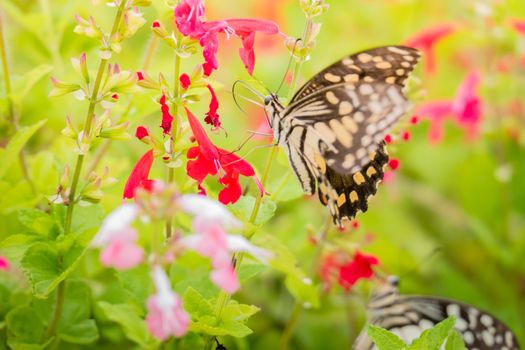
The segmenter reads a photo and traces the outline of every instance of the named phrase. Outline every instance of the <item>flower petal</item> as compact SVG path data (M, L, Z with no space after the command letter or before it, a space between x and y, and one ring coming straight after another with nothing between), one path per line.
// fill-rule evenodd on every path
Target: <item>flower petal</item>
M128 198L129 199L134 198L135 189L142 186L143 181L147 180L153 161L153 150L148 150L139 160L134 167L128 179L124 188L123 197L124 199Z

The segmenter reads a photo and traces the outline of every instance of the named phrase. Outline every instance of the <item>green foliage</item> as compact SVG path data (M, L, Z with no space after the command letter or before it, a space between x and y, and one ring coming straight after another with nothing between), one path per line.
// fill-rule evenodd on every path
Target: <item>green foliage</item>
M368 334L379 350L440 350L445 343L447 350L464 350L465 346L461 337L454 327L456 320L454 317L449 317L431 328L426 330L416 339L411 344L407 344L395 334L374 325L369 325L368 330Z

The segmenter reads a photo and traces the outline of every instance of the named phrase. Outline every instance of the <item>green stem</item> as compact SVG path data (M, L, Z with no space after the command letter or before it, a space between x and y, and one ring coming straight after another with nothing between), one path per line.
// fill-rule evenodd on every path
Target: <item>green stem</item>
M83 132L83 138L89 138L94 115L95 108L98 103L98 94L100 86L108 60L109 59L101 59L99 64L97 73L91 96ZM75 202L76 191L80 177L83 163L85 157L83 154L79 154L76 161L75 169L70 190L69 200L64 225L64 236L70 232L72 221ZM65 279L57 286L57 296L52 320L48 327L46 334L50 337L56 334L57 328L60 320L64 302L65 286ZM118 8L110 35L110 39L117 33L127 1L122 0ZM55 346L58 346L59 338L55 342Z
M222 317L222 313L224 308L230 300L231 295L224 291L222 289L218 297L214 313L218 324ZM278 150L278 146L274 146L271 150L261 179L261 182L263 189L266 184L273 161ZM258 214L262 200L262 196L260 193L256 199L256 200L250 216L249 223L254 224ZM232 263L234 266L235 271L238 271L242 262L244 255L243 253L233 254ZM204 350L212 350L214 337L211 336L206 339ZM253 229L247 237L249 239L256 231Z
M14 111L14 107L12 102L11 93L11 85L9 68L7 58L6 46L4 38L3 22L0 16L0 55L2 59L2 65L6 95L7 106L8 110L8 117L11 122L13 127L15 131L19 129L19 121ZM37 190L35 185L33 181L30 176L28 168L27 160L25 154L25 150L21 150L18 156L19 156L20 165L22 170L22 173L29 185L33 194L37 196Z
M302 311L302 307L300 303L295 302L292 312L288 320L279 342L279 350L287 350L289 341L290 340L300 315Z
M174 69L174 85L172 107L174 117L171 130L170 147L170 153L171 157L170 162L173 161L173 157L175 153L175 145L177 140L178 134L179 124L178 105L179 107L178 101L180 98L180 87L179 78L180 72L181 60L180 56L176 52L175 56ZM169 218L166 222L165 228L166 238L170 238L172 234L172 218ZM174 179L174 168L168 165L168 173L167 175L168 183L172 183Z
M93 160L85 173L89 174L96 170L99 164L103 158L110 148L113 140L108 138L103 144L97 151L95 155ZM149 43L144 60L142 67L142 70L147 70L151 63L152 58L158 43L158 39L154 34ZM133 104L133 100L130 100L125 110L121 115L119 119L119 123L124 122L131 111Z

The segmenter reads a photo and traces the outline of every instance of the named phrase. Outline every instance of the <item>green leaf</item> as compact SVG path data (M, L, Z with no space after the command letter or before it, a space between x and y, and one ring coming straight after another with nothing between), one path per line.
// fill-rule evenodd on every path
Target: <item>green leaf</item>
M425 330L418 339L415 340L411 345L409 349L412 350L439 350L442 345L445 341L452 330L454 326L456 321L455 317L451 316L437 324L433 328Z
M122 328L127 338L136 343L145 349L156 348L157 341L149 334L144 319L138 314L135 308L127 304L112 304L105 302L99 302L97 305L101 308L108 319L119 324Z
M188 287L182 298L184 308L187 312L191 314L192 318L197 319L203 316L210 315L214 313L214 311L210 303L197 291L191 287Z
M49 234L54 225L54 220L49 214L39 210L35 209L28 208L24 208L17 211L18 219L22 225L28 229L31 233L35 233L44 236Z
M445 350L466 350L466 348L462 337L457 331L453 330L449 336L447 340Z
M231 320L222 322L220 325L216 325L216 318L212 316L203 316L198 321L192 322L190 326L190 330L194 332L201 333L214 336L222 336L229 335L235 337L243 337L248 335L252 333L252 330L246 326L241 322Z
M55 246L50 243L37 242L30 247L26 252L21 262L22 269L30 281L34 295L38 298L46 298L56 288L58 284L68 276L75 268L84 254L86 249L82 246L74 245L66 252L62 259L60 259Z
M228 305L224 309L222 315L222 319L225 321L246 321L250 317L259 311L260 311L260 308L254 305L240 304L237 301L231 300Z
M4 239L0 244L0 249L3 255L4 255L11 261L18 264L25 254L28 248L36 242L43 240L41 236L21 234L13 234Z
M403 350L407 349L406 344L396 335L382 328L372 325L368 325L368 334L379 350Z
M299 266L295 257L291 251L274 236L271 235L258 233L252 239L252 243L273 253L273 257L270 262L270 266L286 275L286 286L295 299L309 307L317 308L320 304L319 299L319 293L317 288L311 281L311 280Z
M58 336L62 339L68 342L78 344L87 344L95 342L99 336L97 327L95 321L91 317L92 312L91 293L89 288L84 282L77 280L69 280L66 285L64 306L58 329Z
M18 158L19 154L27 142L34 134L39 129L45 124L47 120L43 120L33 125L20 128L12 138L8 144L5 149L1 150L0 155L0 179L2 179L5 175L9 169Z
M51 65L44 64L36 67L27 72L21 77L20 77L13 82L13 89L12 98L13 102L17 105L21 104L28 93L34 86L34 85L49 73L53 68Z
M252 196L241 196L237 202L229 207L233 213L237 216L241 217L243 221L248 222L250 218L256 199ZM262 225L268 221L274 216L276 208L276 204L268 198L264 196L254 224L260 226L258 225Z
M38 314L29 306L22 306L13 309L6 315L6 322L8 330L8 344L11 349L43 349L45 345L40 343L46 330L44 322Z

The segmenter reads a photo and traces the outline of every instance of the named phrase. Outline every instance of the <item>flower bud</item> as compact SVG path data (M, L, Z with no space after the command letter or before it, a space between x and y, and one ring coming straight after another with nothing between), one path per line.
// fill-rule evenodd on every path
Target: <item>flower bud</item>
M126 131L129 125L129 122L123 122L125 123L118 124L110 127L104 128L103 128L98 136L102 138L105 138L115 140L123 140L130 139L131 137Z
M53 97L60 96L70 93L74 92L80 89L80 85L76 84L65 83L53 77L51 77L51 82L53 86L53 87L49 94L49 97Z
M151 28L154 34L158 36L159 38L163 39L170 36L166 29L163 26L161 22L157 20L158 21L154 21Z
M147 22L143 17L142 13L137 9L139 8L135 8L129 10L124 13L124 21L120 31L121 35L118 40L121 41L126 38L128 38L134 35L140 27L141 27Z
M140 71L136 73L137 79L138 80L137 85L144 88L158 90L160 89L160 85L154 80L145 72Z
M61 133L65 136L74 139L76 139L78 135L78 132L72 123L72 122L69 116L67 116L66 119L66 126L62 129Z

